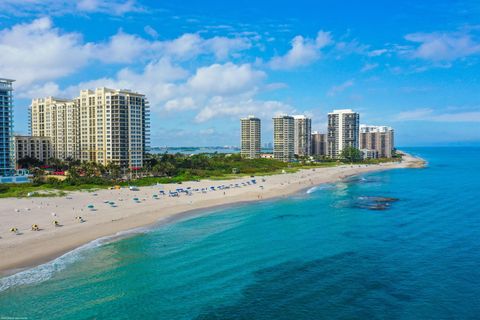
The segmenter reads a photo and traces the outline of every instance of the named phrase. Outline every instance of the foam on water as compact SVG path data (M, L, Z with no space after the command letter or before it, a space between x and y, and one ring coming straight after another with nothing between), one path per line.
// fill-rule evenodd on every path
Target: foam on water
M309 188L306 192L306 194L311 194L321 190L330 190L335 188L335 185L331 184L323 184L321 185L316 186Z
M40 265L14 274L0 279L0 292L4 291L12 287L40 283L51 279L53 275L65 269L69 265L83 258L88 251L110 242L114 240L136 234L148 232L150 229L142 227L119 232L113 235L99 238L68 252L57 258L49 262Z

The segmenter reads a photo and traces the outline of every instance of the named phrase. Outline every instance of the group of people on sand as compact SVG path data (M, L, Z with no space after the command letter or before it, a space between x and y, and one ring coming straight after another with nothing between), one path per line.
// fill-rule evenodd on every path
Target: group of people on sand
M212 186L210 188L194 189L190 187L186 188L179 188L172 192L167 193L163 191L159 191L159 195L167 196L166 195L172 196L172 193L175 193L178 198L183 192L187 195L193 195L193 193L198 192L205 193L209 191L223 191L223 195L227 195L225 191L229 189L238 188L255 185L258 183L255 179L251 179L244 182L226 185ZM51 214L53 218L52 223L54 227L61 227L62 225L57 218L56 212ZM17 235L21 235L21 234L17 226L12 226L9 231ZM31 225L30 231L41 231L39 224L35 223ZM79 216L75 216L75 221L81 223L86 221L83 217ZM91 211L96 211L96 210L93 204L90 204L86 207ZM105 203L110 204L111 207L115 207L118 205L111 201L104 201ZM44 205L48 207L51 204L42 202L41 200L39 208L40 208ZM159 200L158 195L154 194L153 199ZM138 198L133 198L136 202L140 202ZM15 209L15 212L20 212L20 209ZM26 208L25 211L30 211L30 208ZM129 189L134 191L138 191L140 190L134 189ZM263 197L259 194L258 197L260 199ZM141 200L146 202L146 197ZM97 196L99 194L94 193L93 196ZM67 197L70 201L73 197ZM79 210L83 213L83 207ZM72 210L75 211L75 207L72 207ZM263 185L259 187L263 190ZM265 179L262 179L262 182L265 182ZM123 201L123 199L119 199L119 201ZM34 202L32 199L32 205ZM59 205L54 205L57 207Z

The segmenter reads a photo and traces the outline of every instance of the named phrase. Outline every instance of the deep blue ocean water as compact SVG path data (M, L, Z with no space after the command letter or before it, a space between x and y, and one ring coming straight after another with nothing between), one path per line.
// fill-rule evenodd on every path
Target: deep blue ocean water
M399 169L355 177L343 182L321 186L287 198L216 209L115 242L89 244L89 249L76 251L49 264L0 281L0 317L27 317L33 319L474 319L480 318L480 148L419 148L405 150L429 160L426 169ZM373 210L377 204L372 197L398 198L382 210Z

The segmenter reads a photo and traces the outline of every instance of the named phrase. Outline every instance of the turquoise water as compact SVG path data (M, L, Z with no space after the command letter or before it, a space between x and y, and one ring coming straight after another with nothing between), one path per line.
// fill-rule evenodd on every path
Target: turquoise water
M218 209L115 242L90 244L88 249L78 250L50 264L0 281L0 316L27 317L33 319L345 319L478 319L480 315L480 148L419 148L407 150L428 159L430 165L425 169L403 169L365 175L339 183L324 185L285 199ZM377 203L368 197L398 198L382 210L373 210Z

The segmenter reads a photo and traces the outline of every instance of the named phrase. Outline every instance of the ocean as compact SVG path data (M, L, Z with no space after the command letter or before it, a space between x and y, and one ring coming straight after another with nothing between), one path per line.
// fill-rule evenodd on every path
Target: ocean
M354 319L479 319L480 310L480 148L404 148L428 161L428 167L423 169L398 169L353 177L341 182L318 186L286 198L212 209L172 223L134 232L129 237L116 241L101 239L74 251L50 263L0 280L0 317L24 317L28 319Z

